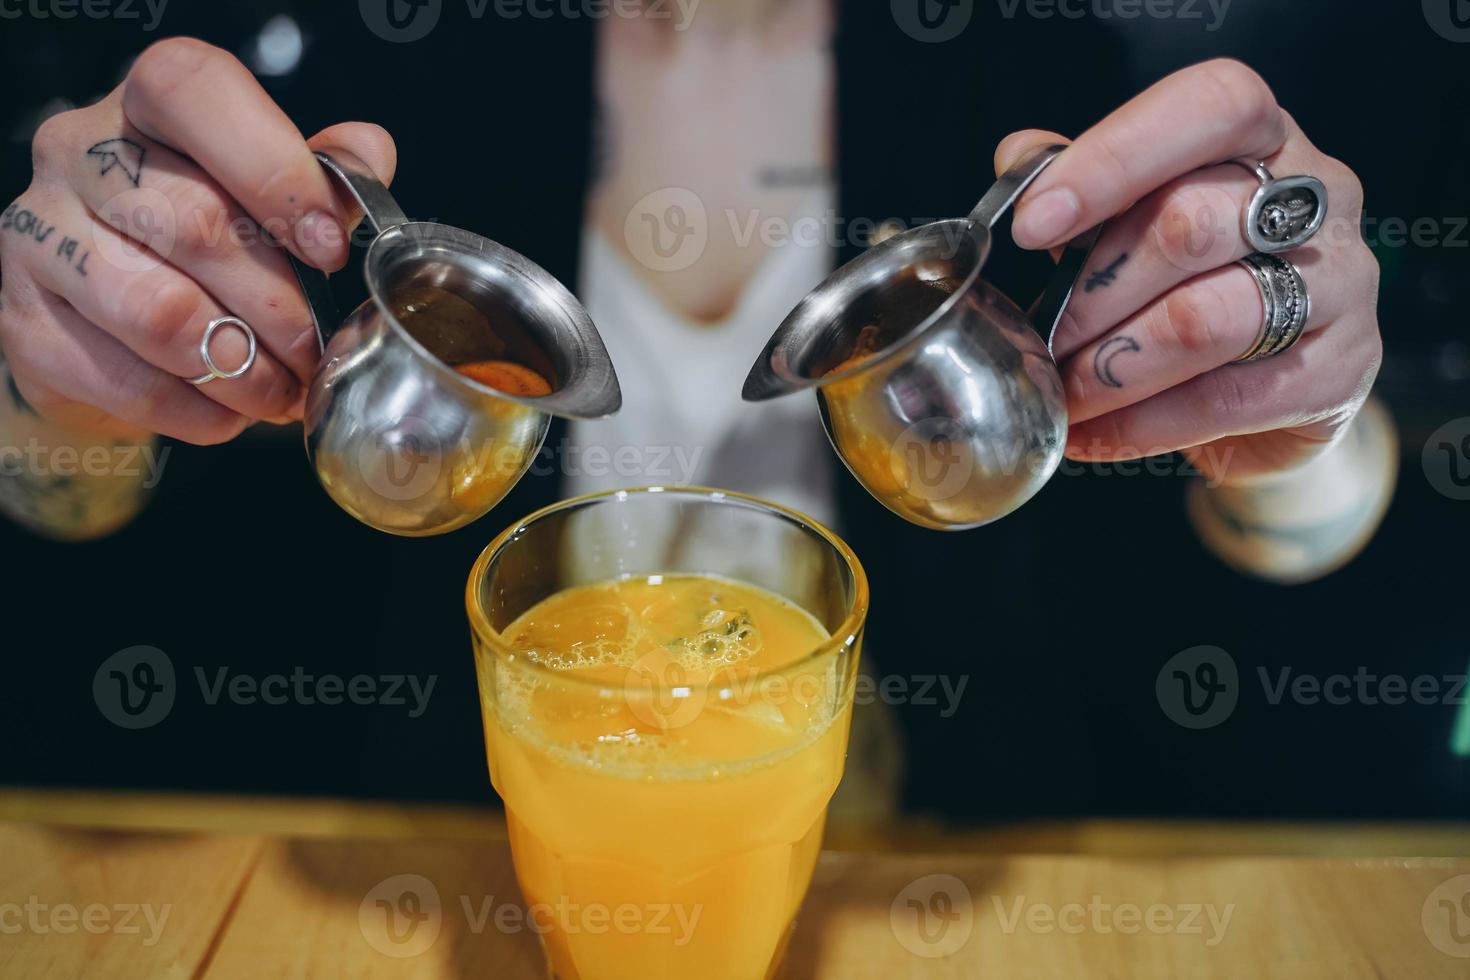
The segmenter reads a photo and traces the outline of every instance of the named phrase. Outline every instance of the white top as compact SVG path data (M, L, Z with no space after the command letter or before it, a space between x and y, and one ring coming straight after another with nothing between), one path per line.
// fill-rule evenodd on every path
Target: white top
M622 387L623 409L612 419L572 422L566 447L555 447L567 495L648 484L697 484L749 493L799 509L828 525L835 519L830 448L811 394L798 394L762 403L745 403L739 396L746 374L778 325L797 302L833 269L835 256L829 242L803 240L798 235L773 248L753 274L728 318L714 324L683 319L653 295L598 229L589 223L583 237L578 294L606 343ZM819 220L832 213L834 194L830 185L814 190L796 219Z

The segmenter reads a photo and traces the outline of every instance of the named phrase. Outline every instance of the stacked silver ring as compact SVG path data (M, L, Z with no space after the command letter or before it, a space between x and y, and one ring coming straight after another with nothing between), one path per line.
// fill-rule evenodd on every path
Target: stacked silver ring
M1237 262L1254 276L1261 293L1265 310L1261 330L1252 346L1238 358L1237 362L1252 361L1282 353L1294 345L1303 334L1310 311L1310 298L1300 272L1294 264L1273 254L1256 252Z
M1303 246L1319 231L1327 212L1328 192L1319 179L1304 175L1275 179L1264 162L1242 159L1231 161L1251 171L1260 183L1242 216L1243 236L1256 251L1237 262L1253 275L1262 295L1264 314L1261 329L1253 344L1236 362L1247 362L1279 354L1291 348L1303 335L1310 310L1310 300L1304 279L1295 264L1275 254Z

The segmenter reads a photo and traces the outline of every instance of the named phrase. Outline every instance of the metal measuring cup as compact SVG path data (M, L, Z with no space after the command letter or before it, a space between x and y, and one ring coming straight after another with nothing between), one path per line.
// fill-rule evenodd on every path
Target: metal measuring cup
M754 402L804 389L815 389L824 426L837 453L860 483L891 511L920 526L944 530L970 529L1003 517L1033 497L1063 459L1068 421L1063 389L1049 341L1099 232L1095 228L1067 245L1044 295L1030 316L979 275L992 248L994 223L1063 148L1057 144L1039 149L1001 176L967 218L930 223L891 237L837 270L801 301L779 327L746 379L742 397Z
M307 395L304 423L306 452L323 487L336 503L361 522L395 535L420 536L448 532L486 514L526 472L544 440L551 417L604 418L621 408L621 393L609 355L586 310L553 276L527 258L488 239L443 224L410 221L371 171L351 153L337 149L316 155L323 166L346 186L375 234L363 260L368 299L340 321L325 275L292 259L324 351ZM500 353L508 335L550 384L551 393L540 396L510 395L458 373L452 365ZM453 295L457 315L415 322L403 297Z

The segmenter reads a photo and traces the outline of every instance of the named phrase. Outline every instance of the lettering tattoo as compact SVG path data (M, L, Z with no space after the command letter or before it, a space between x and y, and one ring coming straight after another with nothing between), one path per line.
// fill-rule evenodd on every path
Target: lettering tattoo
M1090 274L1084 285L1084 292L1091 292L1095 289L1109 287L1117 278L1118 270L1129 259L1129 254L1124 252L1109 265Z
M101 162L100 176L105 176L114 169L120 169L134 187L138 187L141 179L143 159L147 148L123 136L104 140L94 144L86 150L86 155L98 158Z
M19 207L18 203L11 203L0 216L0 232L8 232L22 238L32 240L39 245L45 245L56 229L55 224L31 210ZM80 241L63 234L55 246L55 256L68 264L81 276L87 276L86 266L91 251L84 251L78 256Z
M1130 336L1120 335L1109 339L1099 346L1094 356L1093 365L1096 376L1104 385L1114 388L1120 388L1124 386L1123 382L1112 372L1112 362L1118 355L1141 350L1141 345Z

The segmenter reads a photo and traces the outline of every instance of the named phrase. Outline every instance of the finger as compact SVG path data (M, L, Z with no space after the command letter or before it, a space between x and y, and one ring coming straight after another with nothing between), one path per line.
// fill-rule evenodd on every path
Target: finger
M1068 400L1069 419L1076 424L1138 402L1235 360L1255 345L1264 325L1265 303L1253 274L1235 263L1191 279L1061 362L1061 372ZM1321 252L1306 250L1291 253L1312 299L1304 332L1317 330L1371 301L1359 284L1372 278L1349 263L1324 258Z
M55 425L72 430L132 442L141 442L151 437L150 431L117 418L98 408L68 399L31 379L23 370L12 370L11 380L25 401L27 410Z
M1242 233L1238 217L1258 183L1244 168L1228 165L1196 171L1169 183L1106 224L1053 338L1054 355L1065 359L1195 275L1230 265L1252 251Z
M31 277L44 289L66 300L80 315L113 336L147 362L178 378L191 378L206 372L199 348L209 322L228 313L195 283L148 251L91 218L76 197L29 195L15 205L50 227L43 241L22 241L19 252ZM302 398L302 386L295 376L267 351L258 351L254 364L241 377L215 380L199 388L207 397L250 418L272 417L291 412ZM218 365L227 371L247 360L248 342L237 328L220 329L209 348Z
M1131 206L1149 192L1188 171L1238 157L1270 158L1286 140L1286 121L1266 83L1248 67L1231 60L1216 60L1186 68L1160 81L1085 132L1042 173L1019 201L1012 235L1021 247L1037 249L1058 245Z
M1276 476L1310 459L1332 444L1330 439L1306 437L1292 428L1241 436L1229 436L1180 451L1203 478L1214 484L1239 484L1263 476Z
M1068 438L1067 457L1082 460L1126 460L1198 446L1223 438L1290 429L1299 438L1328 441L1353 414L1366 396L1382 353L1377 329L1367 329L1361 319L1339 322L1306 337L1288 351L1261 361L1223 366L1145 400L1072 426Z
M225 309L251 323L262 345L303 383L309 382L320 356L317 336L307 305L284 253L216 182L197 165L138 131L123 118L119 104L109 118L93 119L61 136L61 175L95 217L173 266L208 292Z
M40 414L48 417L77 418L76 404L93 406L106 416L143 430L200 445L215 444L234 438L248 425L248 419L207 398L189 384L143 361L110 335L90 323L61 299L42 290L35 303L26 310L23 323L0 317L0 331L13 368L23 364L24 394Z
M1041 130L1023 130L1007 135L997 146L994 156L995 173L998 177L1017 164L1033 151L1042 147L1070 143L1070 139L1049 131ZM1062 250L1060 246L1049 250L1054 261L1059 259Z
M116 418L98 408L69 400L37 381L29 365L17 351L7 348L6 336L21 332L32 333L38 329L45 329L42 318L50 315L43 309L39 309L41 292L16 263L10 263L0 284L0 381L10 387L10 400L16 410L36 415L61 426L111 437L136 441L147 436L147 431Z
M997 146L994 155L994 169L997 177L1017 164L1032 152L1042 147L1070 143L1070 139L1054 132L1037 129L1031 129L1014 132L1003 138Z
M137 58L123 86L123 109L129 121L144 134L195 161L261 225L307 263L329 272L344 265L347 253L344 217L328 178L297 129L243 65L229 53L191 38L173 38L153 44Z
M313 151L329 151L335 147L349 151L365 164L379 181L386 186L390 185L396 173L396 144L388 132L376 124L361 122L347 122L330 126L309 139L308 144ZM361 207L345 193L339 193L339 202L348 227L355 227L362 217Z
M1232 263L1253 251L1243 234L1242 217L1260 182L1245 168L1231 164L1194 171L1165 185L1104 226L1104 230L1053 339L1053 351L1060 358L1068 357L1115 325L1195 275ZM1322 179L1328 193L1327 223L1312 241L1312 248L1331 249L1359 245L1358 214L1361 204L1361 186L1351 169L1315 150L1289 119L1290 139L1270 165L1281 173L1310 173Z

